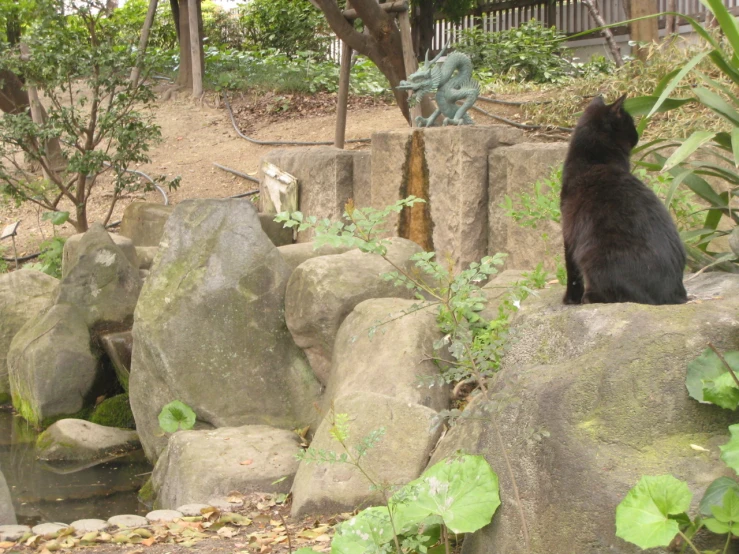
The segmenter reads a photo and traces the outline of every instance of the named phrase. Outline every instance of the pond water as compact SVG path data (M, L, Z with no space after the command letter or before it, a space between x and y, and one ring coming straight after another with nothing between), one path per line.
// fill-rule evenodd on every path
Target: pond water
M35 439L39 435L23 419L7 410L0 410L0 467L8 484L19 524L34 525L41 522L55 522L70 523L78 519L93 518L105 519L118 514L145 514L151 509L138 501L137 492L150 475L152 468L140 450L91 467L88 463L75 465L51 466L35 459L34 452Z

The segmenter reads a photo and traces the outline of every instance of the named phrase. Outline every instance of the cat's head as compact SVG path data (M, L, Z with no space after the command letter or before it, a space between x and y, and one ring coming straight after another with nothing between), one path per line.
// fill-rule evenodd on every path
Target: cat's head
M639 137L632 116L622 107L627 95L623 95L612 104L606 104L602 96L595 97L585 110L577 126L579 132L585 131L589 135L600 135L612 141L623 149L627 154L637 144Z

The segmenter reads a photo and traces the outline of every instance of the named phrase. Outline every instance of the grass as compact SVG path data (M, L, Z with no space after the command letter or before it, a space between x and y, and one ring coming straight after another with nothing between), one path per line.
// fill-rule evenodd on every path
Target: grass
M521 83L502 80L488 84L482 93L490 95L512 95L536 93L538 100L546 102L524 104L521 108L524 120L535 124L574 127L580 114L594 96L601 94L610 102L624 93L630 97L653 94L660 80L670 72L684 64L700 51L703 46L688 45L681 37L651 46L646 63L635 59L610 74L601 74L578 78L559 84L538 85L531 83ZM697 104L690 103L677 110L654 116L643 136L643 140L659 137L685 138L698 129L727 130L725 121L706 108ZM698 68L718 81L731 86L713 67L707 59ZM683 84L683 90L696 80L686 79ZM680 87L673 93L674 97L680 97Z

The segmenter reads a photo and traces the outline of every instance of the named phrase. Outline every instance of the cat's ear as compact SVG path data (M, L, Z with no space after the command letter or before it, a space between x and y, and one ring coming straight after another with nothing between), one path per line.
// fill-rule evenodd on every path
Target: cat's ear
M606 105L604 99L602 95L597 95L599 96L594 97L592 101L591 100L591 105L598 106L604 106Z
M619 98L612 104L610 106L611 111L615 114L617 115L624 111L623 106L626 99L626 93Z

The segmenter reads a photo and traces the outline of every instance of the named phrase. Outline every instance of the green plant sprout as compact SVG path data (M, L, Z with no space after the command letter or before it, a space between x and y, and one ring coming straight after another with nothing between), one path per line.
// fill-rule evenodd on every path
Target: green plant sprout
M473 532L489 524L500 503L498 478L482 456L456 455L441 461L429 468L417 479L401 487L391 495L392 485L380 483L362 465L363 457L382 440L385 430L381 428L371 432L354 446L350 446L349 415L342 413L335 413L332 409L327 416L331 424L329 435L341 446L343 453L310 447L296 456L304 463L346 463L356 468L383 497L384 505L365 509L349 520L338 525L331 546L331 554L354 552L393 552L400 554L416 552L424 554L443 546L445 554L451 554L449 531L456 534ZM308 547L297 551L307 554L316 552Z
M38 257L38 262L31 263L24 266L25 268L37 270L59 279L62 277L62 268L63 250L66 238L57 236L56 227L62 225L68 221L70 214L65 211L53 211L51 212L45 212L42 216L42 220L51 222L53 230L53 237L43 241L40 245L40 253Z
M163 407L158 417L160 428L167 433L173 433L179 430L189 430L193 428L196 420L196 414L189 406L178 400L169 403Z

